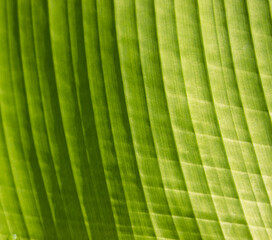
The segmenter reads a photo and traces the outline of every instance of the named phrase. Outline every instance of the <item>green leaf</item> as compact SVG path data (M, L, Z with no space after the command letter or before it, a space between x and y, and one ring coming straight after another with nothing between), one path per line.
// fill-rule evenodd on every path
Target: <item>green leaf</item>
M272 33L272 0L0 0L0 239L41 240L96 240L215 239L272 239Z

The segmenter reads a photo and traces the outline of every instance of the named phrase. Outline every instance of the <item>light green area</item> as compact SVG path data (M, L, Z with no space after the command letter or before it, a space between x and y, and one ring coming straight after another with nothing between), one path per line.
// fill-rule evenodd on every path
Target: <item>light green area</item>
M252 239L261 240L272 239L272 14L272 0L0 0L0 240L14 239L23 240L159 240L190 239L219 240Z

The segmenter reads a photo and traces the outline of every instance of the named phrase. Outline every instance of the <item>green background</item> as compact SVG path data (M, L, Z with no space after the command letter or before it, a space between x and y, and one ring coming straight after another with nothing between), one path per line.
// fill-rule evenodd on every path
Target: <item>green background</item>
M62 240L142 240L201 239L209 240L230 239L272 239L272 126L271 122L272 104L272 0L41 0L0 0L0 239Z

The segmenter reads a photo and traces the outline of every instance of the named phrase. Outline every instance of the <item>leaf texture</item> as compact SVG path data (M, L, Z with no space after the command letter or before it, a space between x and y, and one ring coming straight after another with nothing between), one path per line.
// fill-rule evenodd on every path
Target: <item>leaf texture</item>
M41 240L113 240L230 239L272 239L272 16L272 0L0 0L0 239Z

